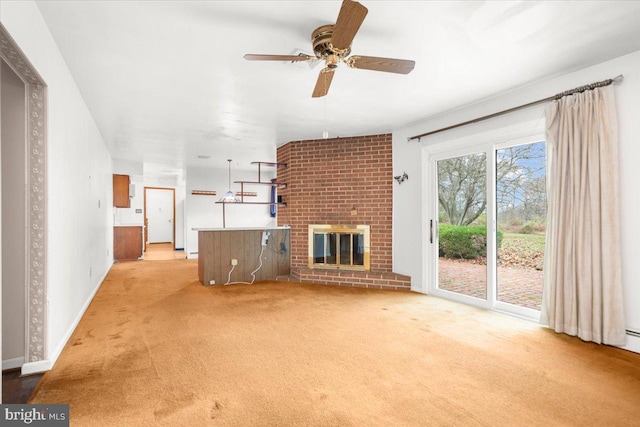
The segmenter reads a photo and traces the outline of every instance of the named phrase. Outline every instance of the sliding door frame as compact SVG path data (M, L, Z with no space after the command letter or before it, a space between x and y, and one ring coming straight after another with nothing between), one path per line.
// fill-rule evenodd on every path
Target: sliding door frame
M543 141L545 136L539 132L528 136L508 138L508 140L492 141L452 148L445 144L424 147L426 163L425 168L426 210L425 220L427 232L425 238L426 246L424 264L426 268L425 280L427 281L426 288L431 295L482 308L506 313L531 320L538 320L540 315L538 311L503 302L497 300L497 252L496 247L497 215L496 192L496 152L501 149ZM438 214L439 210L438 195L438 175L437 171L438 161L453 158L480 153L484 153L486 161L486 194L487 236L486 300L438 288L439 265Z

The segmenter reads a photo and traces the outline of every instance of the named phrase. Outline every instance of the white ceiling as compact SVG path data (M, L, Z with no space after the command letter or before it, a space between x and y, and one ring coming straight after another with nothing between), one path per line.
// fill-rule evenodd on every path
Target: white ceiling
M245 53L283 54L312 53L310 34L318 26L335 22L342 1L43 1L36 2L114 158L137 161L152 165L148 170L178 171L186 165L225 167L227 157L242 168L255 160L275 160L275 147L292 140L321 138L325 123L331 137L389 132L437 114L528 83L588 66L640 49L640 1L360 1L370 10L351 47L356 54L416 60L416 67L409 76L352 69L343 64L337 70L328 97L312 99L311 95L322 64L312 68L306 63L250 62L243 59ZM211 155L210 159L198 159L198 155Z

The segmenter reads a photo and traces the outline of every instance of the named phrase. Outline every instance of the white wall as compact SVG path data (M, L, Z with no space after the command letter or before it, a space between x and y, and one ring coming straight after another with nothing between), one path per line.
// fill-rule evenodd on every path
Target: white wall
M406 170L411 178L400 187L394 185L393 249L394 271L412 276L412 289L423 292L427 289L424 263L427 246L425 183L426 169L426 146L463 141L471 144L473 134L493 135L494 139L502 137L493 130L499 127L526 120L530 121L533 133L536 121L542 118L543 106L478 124L468 126L422 139L422 142L407 141L407 137L419 134L537 100L579 86L624 74L624 82L615 85L619 129L622 218L622 264L627 328L640 331L640 287L638 281L640 277L640 265L635 258L637 253L636 245L640 238L640 200L637 196L637 189L640 185L640 169L637 165L640 157L640 119L640 51L598 65L502 94L480 103L458 110L443 114L411 127L393 133L393 152L394 174ZM421 238L414 232L421 229Z
M214 204L228 191L228 168L211 168L191 167L187 169L186 184L186 246L187 256L192 258L197 256L198 246L197 232L192 228L221 228L223 224L222 204ZM277 224L276 219L269 216L269 205L234 205L226 204L226 228L243 227L272 227ZM245 184L245 192L258 192L257 197L246 197L244 201L268 202L270 195L270 186ZM232 181L257 181L257 165L255 170L232 170ZM261 180L268 182L276 176L275 169L262 169ZM191 195L192 190L216 191L218 195L214 196ZM232 191L240 191L240 184L232 183Z
M47 85L48 165L47 169L48 203L47 255L48 259L47 282L47 362L39 363L38 368L51 368L112 263L113 236L112 231L112 164L110 155L69 71L35 3L31 1L19 2L3 2L0 19Z

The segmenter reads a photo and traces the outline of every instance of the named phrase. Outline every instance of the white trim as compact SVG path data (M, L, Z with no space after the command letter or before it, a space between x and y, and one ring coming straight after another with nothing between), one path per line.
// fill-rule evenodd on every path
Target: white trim
M424 208L423 223L430 220L430 224L423 236L423 247L427 246L427 250L423 252L423 263L424 268L423 281L424 283L422 287L426 290L426 293L431 295L434 291L438 291L437 284L438 256L438 229L439 223L438 208L434 196L437 192L437 160L433 159L431 154L427 148L424 148L422 157L423 169L426 171L424 179L425 197Z
M497 300L494 306L493 311L517 317L525 320L532 321L536 323L540 323L540 318L541 312L533 309L512 304Z
M422 251L421 274L422 280L418 284L414 277L411 278L411 290L417 292L423 293L428 295L430 293L428 285L430 281L427 279L431 269L428 263L429 257L430 246L433 246L429 242L429 235L431 231L430 227L424 219L429 217L429 201L423 191L420 198L421 202L420 209L420 216L423 220L420 221L421 227L421 241L426 249ZM428 189L430 181L429 169L423 166L428 164L428 151L424 148L420 150L421 176L421 189ZM396 227L392 227L393 233L395 233ZM393 242L396 241L394 236Z
M494 306L495 311L503 312L509 314L525 319L539 323L540 321L541 312L538 310L501 301L497 300Z
M486 233L485 237L487 249L486 260L486 297L488 302L492 302L492 309L495 309L496 302L498 301L497 288L497 240L496 236L497 230L497 206L496 201L497 195L496 156L496 152L495 144L485 147L485 195L486 205L485 209L486 221L485 229Z
M627 344L624 346L619 346L619 348L623 348L622 349L640 354L640 337L633 336L627 334Z
M19 357L17 358L10 359L4 360L2 362L2 370L13 369L20 367L24 364L24 357Z
M23 376L28 375L45 372L50 370L53 366L53 362L47 359L34 362L26 363L22 365L21 374Z
M493 307L491 305L488 300L467 295L455 292L442 289L436 287L437 281L437 269L434 272L433 284L433 288L429 292L430 295L471 306L472 306L487 310L494 311Z

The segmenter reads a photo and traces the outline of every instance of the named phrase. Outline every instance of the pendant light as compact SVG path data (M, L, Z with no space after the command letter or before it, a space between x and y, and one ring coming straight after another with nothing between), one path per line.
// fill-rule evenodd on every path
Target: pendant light
M231 165L232 159L227 159L228 163L228 190L224 196L219 200L220 202L231 203L236 203L240 202L240 201L233 191L231 189Z

